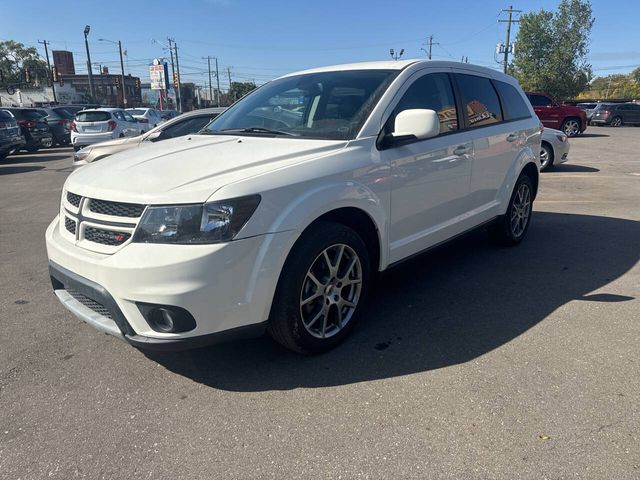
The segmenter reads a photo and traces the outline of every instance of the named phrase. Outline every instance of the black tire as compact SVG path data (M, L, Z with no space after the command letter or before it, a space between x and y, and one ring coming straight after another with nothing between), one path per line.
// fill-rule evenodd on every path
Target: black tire
M518 179L514 187L509 203L506 214L498 218L488 229L490 237L495 243L504 246L513 246L519 244L525 237L529 227L533 210L533 193L534 193L532 181L529 176L523 173ZM528 215L524 227L521 232L514 231L513 224L511 220L514 215L515 204L518 200L520 191L523 187L529 191L529 200Z
M10 153L6 151L4 152L0 152L0 161L2 161L6 159L9 154Z
M83 147L79 146L75 146L74 144L73 148L76 153L78 151Z
M366 245L354 230L338 223L320 221L309 227L295 244L286 261L277 286L270 314L268 331L275 341L287 348L299 353L308 354L319 353L333 348L341 342L353 328L363 307L366 298L370 280L369 254ZM349 318L342 328L338 328L337 323L333 322L331 326L337 328L337 332L326 338L319 338L311 334L303 321L302 313L304 309L312 307L318 311L325 310L325 301L334 294L321 294L307 306L302 306L303 289L309 286L307 274L320 261L324 251L338 245L343 245L350 248L348 255L355 254L359 260L361 279L359 294ZM334 279L317 279L324 284L317 286L316 292L327 292L327 288L335 279L337 288L341 286L340 280L350 275L348 271L345 276L336 275ZM327 314L320 317L327 320L323 325L328 325L332 311L334 320L339 306L327 304ZM345 289L349 289L347 295L357 286L344 286L339 289L341 299ZM344 261L337 261L337 272L346 260L350 263L349 257L340 256ZM316 316L309 312L309 316Z
M621 117L620 116L616 116L611 120L610 125L612 127L619 127L623 125L623 121Z
M554 156L554 152L552 147L548 143L544 142L541 144L540 161L541 165L540 170L542 171L546 171L553 168ZM546 154L546 164L544 159L545 157Z
M582 128L581 119L574 117L570 117L565 119L562 123L560 130L564 132L568 137L574 137L580 134Z

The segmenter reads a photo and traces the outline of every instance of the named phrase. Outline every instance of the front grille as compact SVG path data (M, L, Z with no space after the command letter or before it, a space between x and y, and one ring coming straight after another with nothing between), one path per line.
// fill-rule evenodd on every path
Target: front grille
M65 217L65 226L66 230L75 235L76 231L76 222L73 220L67 217Z
M89 210L92 212L104 215L123 217L131 217L136 218L141 216L145 206L140 204L114 202L92 199L89 205Z
M66 288L66 291L76 300L86 307L99 314L110 319L113 319L112 315L109 309L102 304L94 300L71 288Z
M131 237L130 233L107 230L90 227L87 226L84 231L84 238L87 240L92 242L110 246L118 246L123 244Z
M67 192L67 201L72 205L75 207L79 207L81 199L81 196L79 195L74 194L70 192Z

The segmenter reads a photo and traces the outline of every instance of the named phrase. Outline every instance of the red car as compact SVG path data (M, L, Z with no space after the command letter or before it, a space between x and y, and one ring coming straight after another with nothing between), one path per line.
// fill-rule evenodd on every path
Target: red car
M550 96L541 92L526 92L536 114L545 127L562 130L568 137L573 137L585 131L588 123L586 113L581 109L575 106L559 104Z

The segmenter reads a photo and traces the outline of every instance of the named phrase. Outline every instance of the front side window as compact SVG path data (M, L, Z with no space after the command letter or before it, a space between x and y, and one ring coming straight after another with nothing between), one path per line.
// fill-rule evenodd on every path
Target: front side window
M396 107L394 117L403 110L414 109L429 109L437 112L440 122L440 134L445 134L455 131L459 129L454 93L447 73L437 73L435 74L428 74L416 80L407 90Z
M488 78L464 74L455 74L456 78L462 97L463 105L466 112L468 127L473 128L490 125L502 121L503 119L501 108L498 96L491 82Z
M268 134L323 139L346 140L355 138L364 123L386 89L398 72L394 70L356 70L324 72L287 77L271 82L249 94L214 120L206 129L204 133L219 134L226 132L243 135Z
M198 117L186 119L180 122L175 123L167 127L162 130L162 138L172 138L195 133L199 131L210 122L211 116L198 116Z

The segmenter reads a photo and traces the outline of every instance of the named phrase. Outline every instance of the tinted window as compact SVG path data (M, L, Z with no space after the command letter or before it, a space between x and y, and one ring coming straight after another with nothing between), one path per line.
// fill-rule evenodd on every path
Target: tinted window
M92 122L107 121L111 119L111 115L109 112L99 111L85 111L83 112L79 112L76 116L76 121L81 122Z
M201 117L189 118L163 129L162 138L172 138L198 132L211 121L212 116L203 116Z
M494 84L503 102L504 114L505 119L512 120L526 118L530 118L531 114L527 105L523 97L514 86L500 81L494 81Z
M440 121L440 133L442 134L454 131L458 129L458 122L454 95L448 75L444 73L428 74L416 80L408 89L403 96L395 110L396 114L404 110L413 109L429 109L437 111Z
M533 94L529 94L528 96L530 101L533 106L548 106L552 104L552 103L551 99L543 95Z
M462 95L463 104L465 108L469 127L474 128L488 125L502 121L503 118L499 100L496 92L490 80L486 78L472 75L456 74L457 82Z
M11 119L15 118L8 112L3 110L0 110L0 119Z
M41 120L45 114L38 112L40 111L34 110L22 110L21 113L21 117L25 119L36 120Z
M73 119L73 114L65 109L63 108L54 108L53 111L63 118L69 119Z
M133 109L131 110L127 110L128 113L132 115L139 115L141 116L145 114L146 110L142 109Z

